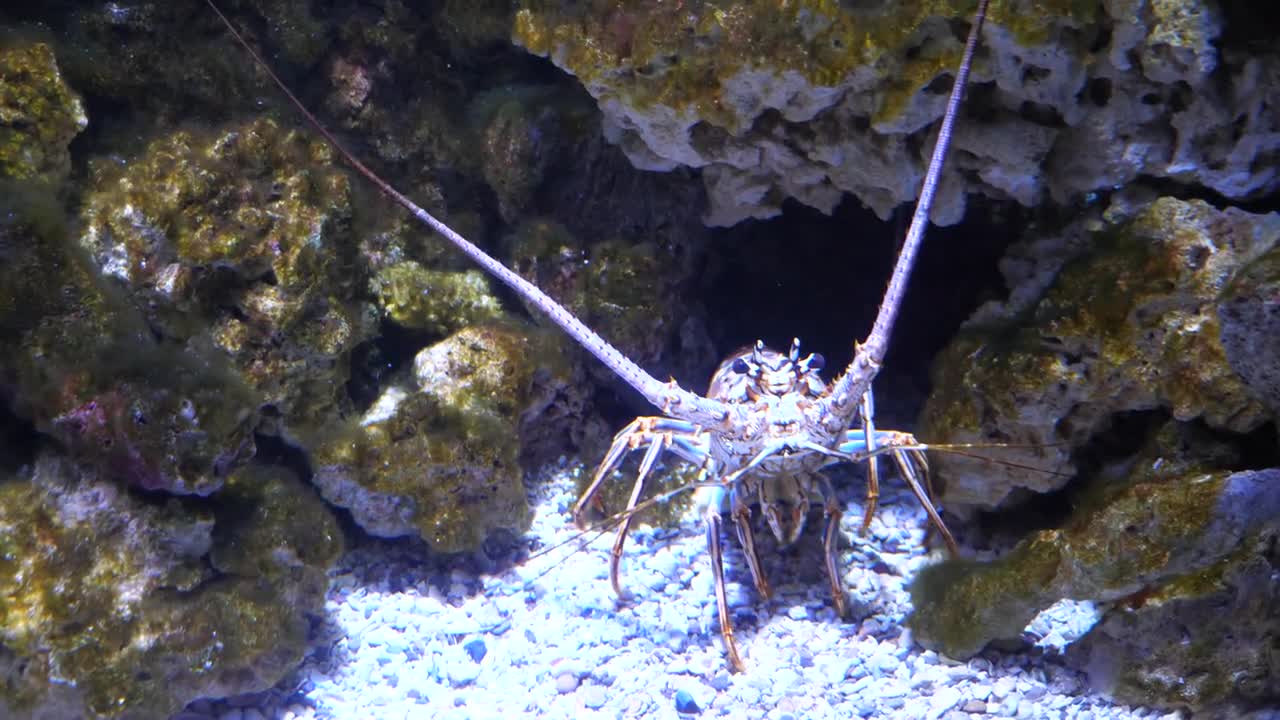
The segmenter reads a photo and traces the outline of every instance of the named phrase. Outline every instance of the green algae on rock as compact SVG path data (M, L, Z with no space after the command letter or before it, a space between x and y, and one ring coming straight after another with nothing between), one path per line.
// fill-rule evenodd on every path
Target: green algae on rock
M440 553L474 550L495 530L522 531L528 523L528 509L520 464L522 423L537 422L551 404L538 389L571 370L557 339L526 327L492 324L467 327L420 352L414 362L415 388L392 384L357 424L315 444L313 481L328 501L351 511L356 522L372 534L384 537L419 535Z
M672 3L613 2L567 3L551 0L525 0L515 18L514 40L576 76L600 104L612 136L638 167L662 171L681 166L702 168L711 202L707 222L727 226L744 218L774 216L788 196L829 213L845 191L853 193L883 216L912 197L922 173L921 159L906 146L906 138L941 116L940 96L927 90L936 78L949 73L961 51L946 19L965 19L976 5L914 0L871 9L818 0L780 4L720 2ZM1031 13L1018 2L996 2L991 9L985 50L1037 63L1040 57L1023 46L1047 42L1062 28L1078 29L1094 21L1098 9L1088 3L1066 2L1038 3ZM957 221L963 206L958 177L947 177L934 218L945 223ZM1011 164L1002 169L1008 177L1027 173ZM974 73L979 78L991 71L980 62ZM1025 84L1015 76L1009 87Z
M330 510L311 488L280 467L250 464L235 472L214 499L218 522L214 530L214 544L210 557L211 565L221 573L240 578L259 578L284 585L281 590L295 595L300 609L310 597L323 596L328 584L325 573L343 551L342 533Z
M351 231L351 191L347 175L333 165L330 147L264 117L212 131L181 129L154 140L142 156L124 165L96 160L83 213L85 229L81 240L103 273L122 282L138 305L147 309L149 325L167 341L194 347L212 346L225 353L242 380L279 411L287 425L308 425L344 409L347 360L350 350L372 332L373 310L359 299L364 278Z
M1038 290L1039 278L1030 278L1031 295L1016 289L1009 305L989 307L954 339L934 363L933 391L923 411L921 435L935 442L1011 442L1031 446L1000 451L1000 457L1058 473L1045 474L948 455L937 455L935 469L946 484L945 500L952 509L1000 507L1030 492L1044 493L1062 487L1072 475L1071 451L1085 445L1119 413L1164 409L1180 420L1202 419L1212 427L1233 432L1251 432L1272 416L1233 368L1220 335L1220 303L1235 277L1280 245L1280 215L1255 215L1236 209L1218 210L1203 202L1160 198L1083 232L1085 249L1071 261ZM1275 358L1253 358L1255 365L1275 368Z
M606 2L568 3L557 0L525 0L516 16L514 39L534 53L549 56L590 88L606 86L622 101L639 106L666 105L678 113L690 108L710 123L733 130L744 128L754 117L742 115L731 94L723 92L740 73L754 69L780 75L795 73L810 85L832 88L874 68L884 71L887 59L904 51L924 23L939 15L962 19L971 15L977 2L957 3L917 0L895 3L884 12L851 10L829 0L741 3L718 0L692 3ZM990 23L1014 28L1026 45L1044 41L1051 19L1068 17L1079 23L1092 20L1097 11L1090 3L1058 0L1037 4L1044 17L1023 13L1017 2L994 2L989 13ZM938 66L952 67L931 56L912 60L936 71ZM937 73L919 73L926 83ZM902 100L885 99L892 106Z
M588 246L556 221L535 217L519 225L507 239L507 254L514 269L592 327L603 328L613 344L641 365L651 366L665 359L670 328L678 326L681 314L689 315L690 309L681 309L673 299L680 296L687 270L679 266L675 257L652 241L632 243L615 238L602 238Z
M1183 576L1114 608L1092 630L1068 649L1067 663L1086 672L1094 689L1126 703L1163 708L1183 708L1221 717L1247 716L1250 709L1280 704L1280 674L1276 671L1275 643L1280 634L1280 588L1275 581L1276 548L1280 529L1274 526L1246 539L1239 549L1202 570ZM1274 494L1280 475L1273 472L1270 481Z
M574 75L598 102L610 137L643 169L699 168L710 200L706 221L716 226L777 215L790 197L829 214L848 192L884 217L916 196L925 160L919 151L943 110L945 85L961 49L954 23L968 20L976 2L839 3L823 0L776 3L523 0L513 23L513 40ZM1280 59L1241 45L1224 30L1229 12L1205 0L1100 3L1077 0L1005 0L992 3L973 77L969 108L981 107L960 124L932 218L942 225L959 221L969 192L1036 206L1049 199L1061 203L1153 176L1206 187L1232 199L1260 198L1280 186L1272 163L1256 161L1276 153L1275 86Z
M168 716L196 697L218 697L267 689L300 661L307 643L308 613L319 612L327 584L324 573L341 548L337 523L312 492L282 471L259 468L234 476L225 496L210 509L173 500L160 504L132 497L116 483L85 474L71 462L45 456L29 474L0 481L0 594L8 600L0 608L0 656L13 660L0 686L0 711L8 718L92 716L136 720ZM224 528L234 522L234 541Z
M0 46L0 179L44 182L56 186L65 180L71 168L68 146L73 138L87 127L88 119L79 98L64 81L52 49L47 44L38 43L27 46L13 47Z
M381 269L371 280L371 285L378 296L379 305L388 318L402 327L427 331L439 335L444 335L473 324L496 320L502 317L503 311L499 301L490 291L487 276L479 270L471 269L457 272L427 269L413 260L404 260Z
M1107 499L1089 511L1077 511L1064 529L1038 531L1001 558L987 562L946 562L923 569L911 587L914 612L909 624L920 644L956 658L970 657L994 639L1015 636L1042 610L1061 598L1113 602L1202 571L1225 558L1280 513L1280 500L1276 499L1277 471L1219 471L1167 477L1155 482L1139 482L1109 493Z
M40 231L19 219L0 223L0 377L13 388L13 410L40 430L60 440L75 459L92 464L112 478L138 487L184 494L208 494L220 487L228 472L252 455L252 435L258 404L254 395L232 371L224 357L207 347L179 347L155 340L140 313L118 289L106 285L83 253L56 223ZM37 211L13 207L18 219Z

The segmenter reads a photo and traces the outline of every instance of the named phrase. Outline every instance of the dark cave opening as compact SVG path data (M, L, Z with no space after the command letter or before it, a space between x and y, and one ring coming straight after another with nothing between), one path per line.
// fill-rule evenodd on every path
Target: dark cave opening
M886 223L848 195L830 216L789 200L781 216L763 221L748 221L731 228L714 231L699 294L706 307L712 340L722 355L761 339L774 348L786 348L798 336L804 351L824 354L829 380L852 360L854 342L863 340L872 325L914 208L910 205L900 207ZM949 227L930 226L915 267L878 384L877 404L897 422L912 422L928 389L931 363L966 318L984 301L1003 298L1007 292L997 266L1000 257L1021 232L1023 212L971 196L963 222ZM890 401L892 393L908 394Z

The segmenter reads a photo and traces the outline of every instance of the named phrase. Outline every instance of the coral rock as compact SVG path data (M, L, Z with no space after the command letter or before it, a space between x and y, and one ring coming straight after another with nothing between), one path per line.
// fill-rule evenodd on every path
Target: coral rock
M420 535L438 552L456 552L475 549L496 529L519 531L528 523L528 511L519 458L522 450L519 428L533 416L548 414L552 404L542 393L547 374L563 377L569 367L559 346L527 328L494 325L468 327L418 353L414 366L417 387L389 386L357 425L318 445L313 462L316 470L313 480L328 501L350 510L357 523L376 536Z
M236 475L215 502L199 510L174 502L159 504L131 497L118 484L80 473L72 463L44 457L30 475L0 481L0 595L7 599L0 609L0 714L13 719L97 716L135 720L168 716L197 697L218 697L265 690L300 662L309 637L306 614L320 612L327 583L326 571L342 548L337 522L309 489L282 471L259 468Z
M1267 307L1250 272L1280 247L1280 215L1254 215L1237 209L1217 210L1203 202L1160 198L1084 232L1083 250L1059 271L1050 268L1031 274L1005 305L984 307L934 363L934 390L923 413L921 435L935 442L1012 442L1033 447L998 451L1000 457L1024 465L1017 468L939 454L935 468L946 483L945 499L951 509L1002 507L1030 492L1047 492L1063 486L1075 470L1069 454L1105 429L1117 413L1164 409L1180 420L1202 419L1212 427L1240 433L1254 430L1272 417L1262 402L1280 356L1246 353L1267 343L1266 336L1245 340L1246 335L1265 330ZM1234 282L1243 303L1221 297ZM1230 333L1220 330L1222 317L1230 319ZM1255 387L1233 368L1244 367ZM1047 469L1057 474L1027 472L1027 467ZM1028 257L1039 254L1037 244L1026 250Z
M42 42L28 46L0 49L0 178L41 181L55 185L65 180L71 168L68 146L73 138L88 126L88 119L79 98L64 81L51 48Z

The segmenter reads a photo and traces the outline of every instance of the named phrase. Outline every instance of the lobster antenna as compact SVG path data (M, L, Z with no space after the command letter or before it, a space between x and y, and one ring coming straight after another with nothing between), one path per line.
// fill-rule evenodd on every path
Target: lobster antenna
M270 67L212 0L205 0L233 37L309 122L352 167L415 217L444 237L484 270L510 288L543 313L620 378L665 413L690 422L707 425L723 422L739 410L719 401L708 399L679 387L675 382L663 383L645 371L544 292L472 243L401 193L359 160L318 120Z
M860 346L853 361L843 375L833 384L830 396L838 406L855 405L868 388L884 358L892 330L905 293L908 280L924 236L936 191L951 141L955 120L968 79L973 57L990 0L980 0L968 37L914 213L875 321L865 343Z

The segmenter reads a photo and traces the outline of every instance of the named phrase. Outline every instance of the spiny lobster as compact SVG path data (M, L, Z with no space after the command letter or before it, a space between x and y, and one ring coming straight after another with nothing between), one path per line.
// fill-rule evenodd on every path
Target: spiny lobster
M622 513L610 562L610 582L620 596L619 565L625 540L648 475L664 450L699 466L700 485L712 489L704 514L721 631L732 668L745 670L728 611L720 539L723 512L728 508L758 591L767 598L772 591L761 569L750 521L752 499L759 503L770 528L781 544L792 543L801 533L812 499L821 499L826 520L824 535L825 565L837 610L843 616L847 610L835 554L836 533L842 513L829 480L817 471L835 462L869 462L868 488L862 528L869 528L878 497L878 455L889 454L953 555L957 544L933 505L927 480L926 446L907 433L875 429L871 385L885 356L889 339L925 229L989 0L979 1L915 211L871 331L845 372L829 385L821 379L822 355L801 356L798 339L784 355L760 343L731 355L714 374L706 397L653 377L546 294L414 203L357 159L317 119L270 68L212 0L206 0L228 30L304 116L361 175L536 308L664 414L638 418L619 432L572 515L580 526L587 522L587 508L598 501L599 489L629 451L645 448L626 512Z

